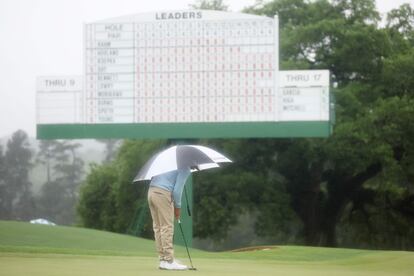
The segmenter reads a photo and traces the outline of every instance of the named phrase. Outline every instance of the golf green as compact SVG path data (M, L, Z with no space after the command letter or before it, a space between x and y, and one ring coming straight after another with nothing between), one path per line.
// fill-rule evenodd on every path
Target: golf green
M133 275L173 275L193 273L197 275L293 275L305 275L310 276L315 275L411 275L414 270L414 252L381 251L319 248L293 246L284 246L260 247L255 250L213 253L190 249L191 254L196 271L161 271L157 269L158 265L153 242L148 240L101 231L71 227L33 225L26 223L0 221L0 275ZM184 263L189 265L187 254L184 247L176 247L176 256Z

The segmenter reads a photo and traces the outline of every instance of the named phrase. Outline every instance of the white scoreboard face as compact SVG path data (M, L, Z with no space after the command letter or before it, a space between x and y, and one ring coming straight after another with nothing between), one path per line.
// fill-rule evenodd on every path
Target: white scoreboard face
M277 19L251 15L213 11L183 11L173 12L151 13L102 21L85 25L85 119L87 123L149 123L172 122L213 122L276 121L278 116L276 100L276 93L278 70L278 26Z
M83 84L83 80L82 76L43 76L37 78L36 110L37 120L37 124L48 124L71 123L82 123L82 104Z
M330 81L330 77L329 70L294 70L290 71L279 71L278 106L278 121L329 121L330 111L329 85Z

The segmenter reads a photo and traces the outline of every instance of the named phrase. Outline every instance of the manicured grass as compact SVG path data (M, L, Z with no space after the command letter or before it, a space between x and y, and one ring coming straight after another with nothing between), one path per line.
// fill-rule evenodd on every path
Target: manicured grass
M17 222L0 221L0 251L36 252L41 253L61 253L82 254L111 255L128 255L151 256L154 249L154 245L152 241L114 233L74 227L54 226L41 225Z
M414 268L414 252L375 251L363 250L318 248L294 246L281 246L263 250L239 252L227 252L213 253L190 249L194 264L199 271L173 272L160 271L156 268L158 264L153 241L101 231L70 227L34 225L26 223L0 221L0 275L142 275L159 275L163 274L176 275L186 273L194 273L198 275L290 275L294 276L304 275L309 276L318 275L364 275L368 276L397 275L412 275ZM184 263L189 264L185 248L176 246L176 256Z

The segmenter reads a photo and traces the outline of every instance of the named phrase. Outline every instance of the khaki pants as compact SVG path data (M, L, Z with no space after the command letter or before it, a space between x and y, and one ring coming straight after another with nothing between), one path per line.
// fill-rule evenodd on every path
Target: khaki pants
M155 187L150 187L148 193L148 201L151 214L153 221L153 227L157 251L158 251L161 260L171 262L174 258L173 244L174 222L174 208L172 198L172 193L163 189Z

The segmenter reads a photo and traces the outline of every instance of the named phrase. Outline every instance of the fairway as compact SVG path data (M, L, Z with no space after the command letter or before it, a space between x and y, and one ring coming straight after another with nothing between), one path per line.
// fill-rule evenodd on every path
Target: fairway
M0 221L0 275L143 275L176 275L180 274L213 275L316 275L411 275L414 268L414 253L410 252L376 251L362 250L318 248L291 246L272 247L254 251L214 253L191 249L192 261L199 271L161 271L157 269L158 264L153 242L148 240L106 232L72 227L54 227L14 222L8 222ZM184 247L177 247L176 255L184 264L189 264Z

